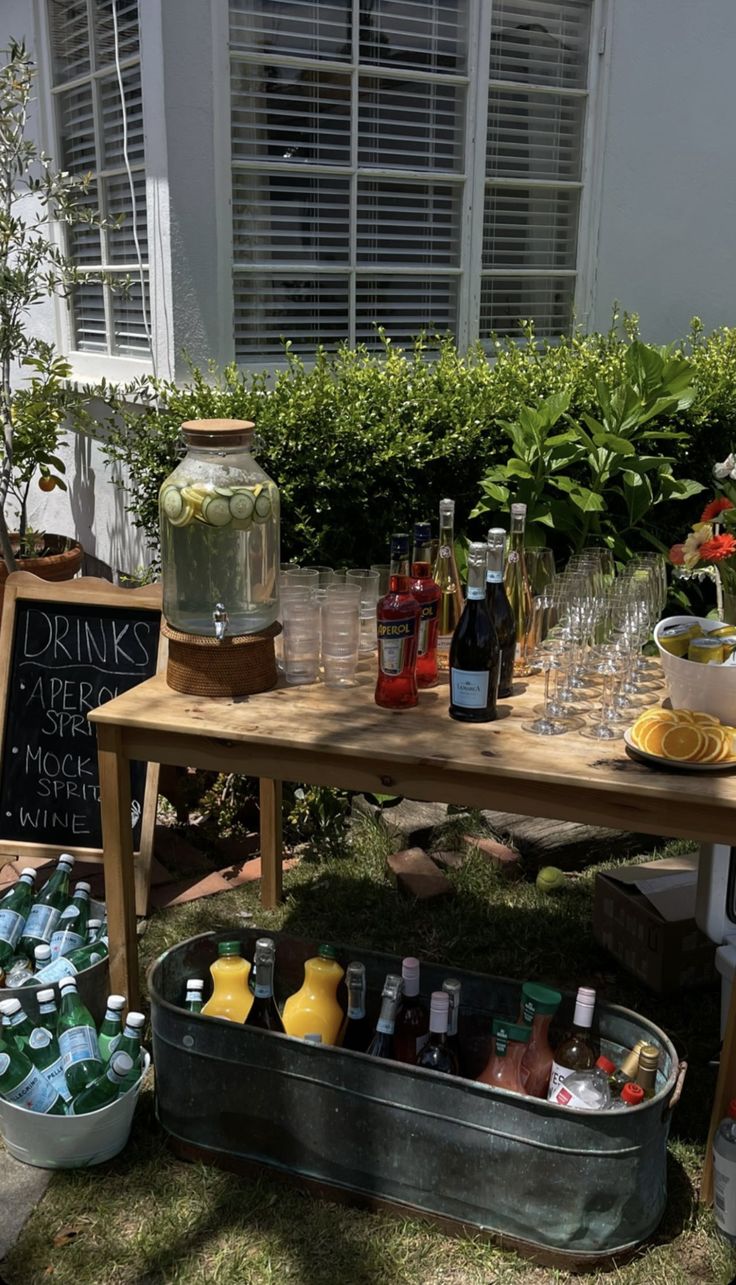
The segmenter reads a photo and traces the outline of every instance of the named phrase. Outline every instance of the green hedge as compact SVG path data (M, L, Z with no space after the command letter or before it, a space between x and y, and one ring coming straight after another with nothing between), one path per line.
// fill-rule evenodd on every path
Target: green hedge
M116 413L105 449L128 465L130 476L128 502L133 523L143 528L155 548L158 543L157 490L180 453L179 426L187 418L228 416L254 419L260 440L259 460L282 489L282 556L312 563L359 565L386 560L389 532L408 528L415 519L434 516L444 494L456 498L458 527L480 536L489 521L467 518L479 498L479 481L489 466L504 460L509 447L496 422L558 390L570 389L570 414L596 410L596 382L615 384L622 374L625 352L637 328L633 318L603 334L577 335L554 344L536 345L530 332L521 343L497 341L492 361L478 348L461 357L451 339L441 339L431 352L421 339L409 352L398 349L383 335L379 351L339 349L334 355L321 351L310 369L287 349L288 366L280 372L243 375L234 368L193 372L185 387L147 379L123 389L101 391ZM736 435L736 329L723 329L705 337L697 320L689 337L673 347L691 357L698 396L676 425L687 432L687 440L672 444L676 473L708 482L713 461L726 455ZM682 533L698 500L665 507L657 533L666 542Z

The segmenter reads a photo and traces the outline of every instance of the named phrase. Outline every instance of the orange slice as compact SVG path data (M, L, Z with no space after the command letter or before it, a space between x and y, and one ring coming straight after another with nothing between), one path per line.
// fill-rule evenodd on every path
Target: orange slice
M698 761L706 746L706 736L696 725L684 725L665 728L661 736L661 754L665 757L674 761L690 762Z
M664 722L649 724L640 734L639 742L642 749L649 753L662 756L664 752L663 747L663 739L666 732L671 731L676 732L680 730L679 725Z
M724 739L719 735L715 734L717 729L705 731L706 744L698 760L703 763L712 763L720 761L723 755L724 747Z

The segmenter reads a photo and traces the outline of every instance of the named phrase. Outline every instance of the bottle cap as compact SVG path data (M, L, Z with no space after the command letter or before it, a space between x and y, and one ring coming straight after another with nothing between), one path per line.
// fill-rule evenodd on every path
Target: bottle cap
M449 1011L450 998L445 990L432 992L430 1006L429 1030L436 1033L443 1033L447 1031Z
M632 1106L640 1105L644 1099L644 1091L642 1087L635 1083L629 1083L624 1085L621 1093L621 1100ZM736 1101L733 1105L736 1107Z
M76 977L72 975L69 975L59 980L58 985L60 990L75 988L76 990L77 984Z
M403 979L399 975L391 974L387 974L383 984L382 996L388 998L397 999L403 994Z
M240 943L235 941L224 941L217 944L218 956L222 957L233 956L239 956L241 952Z
M50 945L43 943L45 944L40 944L34 948L34 958L38 961L44 961L50 958L51 952Z
M197 979L193 978L188 980L186 984L187 990L203 990L204 986L204 979Z
M107 997L106 1007L115 1011L120 1011L125 1007L126 997L118 994L112 994Z
M75 858L71 854L65 853L61 853L56 866L64 865L71 869L75 863Z
M455 503L454 499L446 498L440 501L440 513L453 514L454 516L455 507Z
M462 984L460 980L455 978L446 978L442 984L442 989L457 1001L457 998L461 992Z
M639 1069L648 1071L657 1070L659 1063L659 1051L656 1046L649 1044L644 1044L639 1053Z
M123 1051L113 1053L110 1062L110 1067L117 1078L124 1079L133 1068L133 1060L129 1054Z
M132 1011L128 1013L126 1020L126 1025L131 1027L134 1029L141 1029L145 1024L145 1015L139 1012Z
M414 529L414 543L420 545L428 544L431 540L431 523L428 521L415 522Z
M594 989L584 987L580 987L577 993L573 1025L588 1028L592 1025L593 1014L595 1006L596 994Z
M318 955L321 958L332 960L337 960L337 951L335 947L329 944L323 944L319 946Z
M55 998L55 994L53 988L39 990L37 993L37 1001L39 1004L52 1002Z
M273 939L265 937L256 940L255 947L255 954L264 961L273 959L275 955L275 943Z
M365 979L365 966L362 962L356 961L352 961L347 965L346 976L346 983L349 985L355 985L362 984Z
M527 505L524 503L516 502L511 504L511 516L525 516L527 511Z
M393 533L390 540L392 555L394 559L408 556L410 540L408 533Z
M525 982L522 987L522 1017L525 1022L531 1023L536 1015L551 1015L556 1012L561 1002L562 997L559 991L534 982Z
M407 957L402 960L402 977L404 988L404 994L409 997L417 996L419 990L420 968L420 961L415 957Z
M494 1018L492 1026L492 1033L494 1037L499 1037L503 1040L514 1041L522 1043L528 1043L531 1035L531 1029L528 1025L520 1023L513 1023L501 1018Z
M616 1071L615 1063L606 1057L602 1055L596 1060L596 1066L603 1070L608 1077Z
M3 1016L10 1016L20 1011L21 1007L20 1001L16 999L8 999L0 1002L0 1012L2 1012Z
M26 876L30 878L35 881L37 871L31 867L22 869L21 873L21 877Z
M74 893L75 896L82 892L90 893L91 889L90 883L84 881L80 881L75 884Z

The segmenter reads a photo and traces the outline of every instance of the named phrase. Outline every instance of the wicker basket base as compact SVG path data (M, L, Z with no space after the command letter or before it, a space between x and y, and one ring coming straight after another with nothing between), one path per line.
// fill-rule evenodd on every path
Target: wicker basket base
M170 643L166 678L168 686L179 692L198 696L219 697L250 695L269 690L277 685L277 675L273 639L282 631L278 622L256 634L227 637L220 642L213 638L183 633L164 623L163 632Z

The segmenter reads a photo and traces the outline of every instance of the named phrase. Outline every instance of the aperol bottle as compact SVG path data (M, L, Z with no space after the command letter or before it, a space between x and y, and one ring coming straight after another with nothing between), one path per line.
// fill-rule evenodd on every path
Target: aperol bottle
M391 536L391 561L388 593L377 603L378 663L378 677L375 692L375 701L379 706L390 709L412 708L418 701L416 670L416 659L421 607L411 592L409 570L409 534L396 534Z
M437 644L438 626L438 614L441 591L432 575L431 562L431 524L425 521L416 523L414 527L414 547L413 552L411 590L421 608L417 648L416 672L418 688L428 688L437 684L438 678Z

